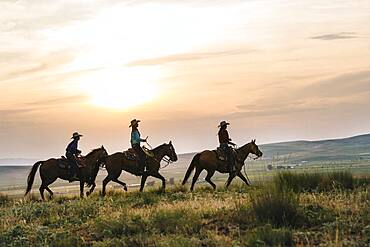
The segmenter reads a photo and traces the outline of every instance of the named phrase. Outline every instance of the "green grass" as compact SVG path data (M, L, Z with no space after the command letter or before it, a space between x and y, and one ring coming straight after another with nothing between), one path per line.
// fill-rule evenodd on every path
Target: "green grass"
M60 197L44 202L37 201L35 197L27 199L10 199L6 197L0 205L0 246L181 246L277 246L312 245L360 245L365 246L369 244L370 222L370 197L367 186L356 186L354 181L353 189L315 190L301 190L297 193L290 189L280 189L269 186L260 186L248 187L239 183L234 183L228 191L221 184L217 192L201 186L192 193L186 191L184 187L177 186L164 192L152 190L142 193L136 191L127 193L120 190L110 191L105 198L101 198L97 192L89 198L83 199L70 196ZM338 176L328 177L340 181L346 180Z
M291 226L297 226L301 221L302 217L299 213L299 196L291 191L277 190L273 188L267 188L257 193L251 194L251 205L254 213L259 221L264 223L268 223L278 227Z
M303 173L281 172L277 174L274 178L274 184L278 189L283 190L291 190L295 192L311 192L315 191L320 192L325 191L329 191L341 189L346 190L353 190L355 185L361 185L361 182L357 179L353 177L352 173L345 171L336 171L338 172L322 173Z

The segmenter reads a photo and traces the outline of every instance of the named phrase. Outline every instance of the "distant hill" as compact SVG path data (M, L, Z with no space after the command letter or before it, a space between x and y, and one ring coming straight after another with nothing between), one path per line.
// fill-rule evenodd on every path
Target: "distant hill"
M261 151L264 152L264 157L271 159L275 156L286 157L290 162L313 161L338 160L347 160L370 159L370 134L362 135L340 139L335 139L315 141L296 141L261 145Z
M268 144L260 145L260 149L264 154L264 159L271 159L274 157L279 157L279 159L286 159L290 162L314 161L337 160L349 160L370 159L370 134L361 135L347 138L315 141L305 141L305 140L286 142ZM31 159L17 158L19 159L0 159L0 165L23 165L21 164L30 165L35 164L35 160ZM184 162L180 163L187 166L195 154L196 153L188 153L184 154L179 154L179 158Z
M0 165L5 165L3 164L10 165L31 165L35 163L37 161L33 159L17 158L3 158L5 159L0 159Z

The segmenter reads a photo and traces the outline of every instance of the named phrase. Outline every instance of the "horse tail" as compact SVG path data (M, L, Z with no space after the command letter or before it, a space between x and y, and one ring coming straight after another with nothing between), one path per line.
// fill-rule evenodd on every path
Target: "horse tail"
M39 167L43 162L44 161L39 161L35 163L32 168L28 176L27 181L27 188L25 194L26 195L31 191L35 176L36 173Z
M200 156L201 154L199 153L197 154L193 157L193 158L189 167L185 175L184 179L182 183L182 185L186 185L185 184L189 178L192 172L199 163Z

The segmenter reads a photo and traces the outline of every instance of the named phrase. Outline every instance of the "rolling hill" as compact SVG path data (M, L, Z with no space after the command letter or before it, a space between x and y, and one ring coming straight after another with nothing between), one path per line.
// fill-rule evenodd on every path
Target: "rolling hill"
M341 160L351 160L370 159L370 134L361 135L347 138L315 141L297 141L278 143L261 145L260 148L263 153L264 151L264 158L271 159L275 156L285 157L292 162L312 161Z

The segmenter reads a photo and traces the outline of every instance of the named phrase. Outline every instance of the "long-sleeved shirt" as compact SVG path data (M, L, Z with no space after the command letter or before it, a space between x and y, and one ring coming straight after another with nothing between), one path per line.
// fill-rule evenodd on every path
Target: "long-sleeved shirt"
M221 144L229 144L231 140L229 136L228 131L226 129L222 129L218 132L219 142Z
M133 130L131 133L131 143L132 145L139 144L142 142L146 142L145 141L144 139L141 139L140 132L137 130Z
M79 154L82 151L78 150L78 140L74 140L67 146L66 150L67 152L75 155Z

